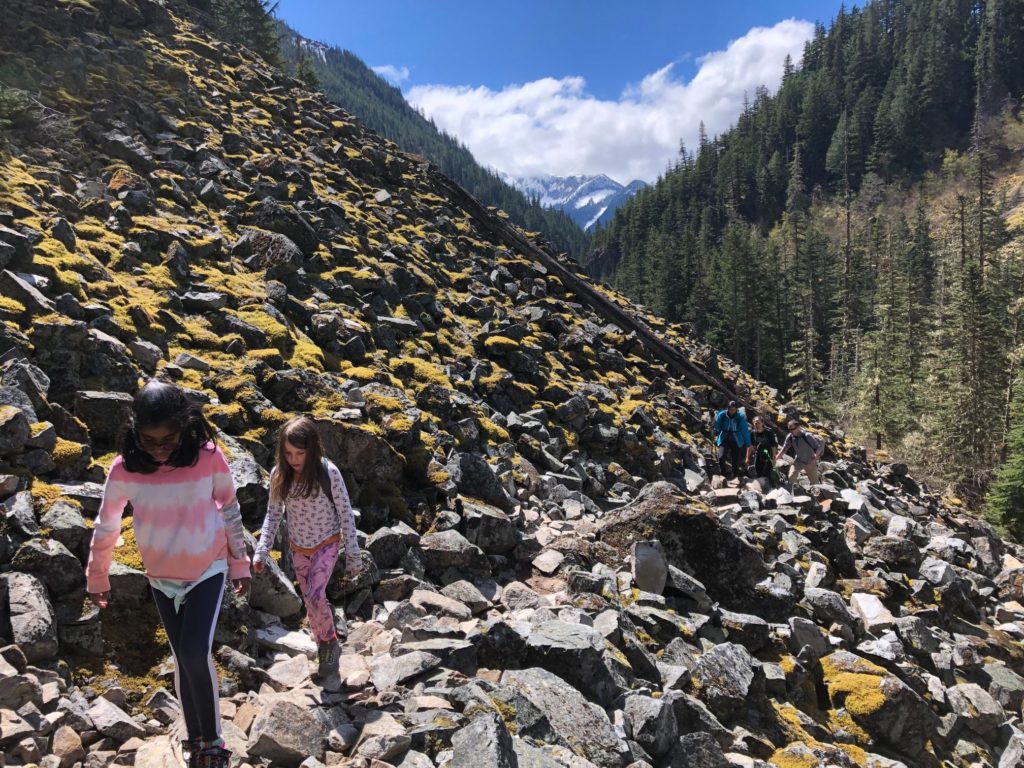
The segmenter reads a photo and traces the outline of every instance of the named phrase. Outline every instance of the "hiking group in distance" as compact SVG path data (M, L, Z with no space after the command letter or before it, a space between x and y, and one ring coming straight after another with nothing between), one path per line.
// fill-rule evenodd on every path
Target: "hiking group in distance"
M817 484L819 480L818 464L824 452L825 444L820 438L804 429L796 419L789 419L786 424L787 435L781 445L774 429L767 426L764 417L756 414L748 425L746 413L736 401L730 401L726 407L718 411L713 419L713 432L717 449L718 472L728 481L745 474L753 478L765 478L773 488L784 484L778 463L784 456L792 456L786 479L790 485L795 484L801 473L805 473L810 484Z

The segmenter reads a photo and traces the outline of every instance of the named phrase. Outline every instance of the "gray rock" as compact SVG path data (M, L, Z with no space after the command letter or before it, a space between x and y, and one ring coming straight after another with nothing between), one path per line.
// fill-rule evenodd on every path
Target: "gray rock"
M816 624L800 617L794 617L789 620L790 635L789 644L791 652L796 656L805 647L809 648L813 658L817 659L828 653L830 649L828 640Z
M632 559L631 567L634 585L642 591L660 595L663 592L668 579L668 564L663 547L659 541L634 542L631 553Z
M557 550L550 549L543 552L531 561L533 567L545 575L552 575L558 571L565 559L565 555Z
M7 531L20 537L27 538L38 536L41 530L35 513L34 502L31 492L23 491L14 495L0 506L0 511L3 511Z
M542 669L531 668L505 671L502 676L502 684L513 687L540 710L561 739L579 749L586 758L602 768L620 768L626 764L627 749L625 743L619 739L603 710L589 704L574 687L555 674Z
M13 642L20 647L28 661L35 662L53 657L58 651L57 629L53 608L46 593L46 588L38 578L30 574L13 572L0 575L0 597L6 596L8 612Z
M940 721L927 703L901 680L884 669L849 652L839 650L822 659L823 681L828 690L832 708L844 707L858 725L886 744L909 756L917 755L938 732ZM851 696L856 705L851 707Z
M125 392L77 391L74 397L74 414L88 426L90 437L94 445L113 446L119 431L123 425L131 421L133 396Z
M1001 756L998 764L998 768L1017 768L1024 764L1024 734L1020 730L1014 729L1013 733L1008 743Z
M713 648L699 657L693 676L700 697L717 717L727 719L738 713L749 702L755 705L764 696L765 678L759 662L753 658L745 648L733 643L724 643Z
M804 599L810 609L812 615L819 624L829 626L833 623L838 623L847 626L852 626L856 624L856 619L841 596L834 591L817 588L805 588L804 593Z
M512 511L514 504L494 470L480 454L465 452L454 452L449 460L446 468L451 479L462 494L480 499L505 511Z
M374 761L389 762L407 752L412 742L411 737L403 733L395 733L393 734L377 734L369 736L361 741L357 749L357 753L360 757Z
M450 768L477 768L482 765L496 768L519 768L511 736L501 719L496 713L486 713L477 716L466 726L455 733L452 738L453 757Z
M503 554L513 550L518 542L518 534L515 526L504 511L495 507L463 500L463 525L466 539L487 554Z
M466 605L457 600L437 592L426 590L414 590L409 600L410 604L432 614L450 616L460 621L468 620L473 614Z
M59 499L42 515L40 522L42 526L50 531L50 537L62 544L77 557L84 562L87 556L91 533L78 507L67 502Z
M380 568L394 568L399 564L408 550L408 546L402 533L392 528L380 528L372 534L367 541L366 548L371 554Z
M665 699L672 706L677 724L678 731L682 733L705 732L710 734L724 747L730 745L733 740L732 732L721 723L702 701L691 695L679 690L666 692Z
M375 687L380 691L390 690L398 685L438 666L442 660L440 656L424 651L414 651L395 657L386 657L374 663L371 667L371 679Z
M30 437L30 428L28 419L21 409L11 405L0 405L0 455L17 453L22 451Z
M727 631L729 640L744 646L748 651L755 653L768 645L770 637L770 626L763 618L748 614L743 614L721 609L719 613L720 619L720 626Z
M441 594L468 606L473 615L487 610L492 604L473 583L465 580L459 580L448 585L441 590Z
M429 572L440 573L448 569L483 571L488 570L486 555L456 530L448 530L423 536L420 540L420 546Z
M542 597L524 583L516 581L508 584L503 588L500 601L508 610L518 610L528 608L537 608L543 604Z
M639 695L628 696L623 710L629 724L632 737L646 752L655 757L665 756L675 744L678 736L675 714L670 701Z
M918 572L921 577L931 583L937 586L942 586L953 583L959 580L955 570L950 564L943 560L928 557L919 565Z
M227 306L227 297L224 293L213 292L189 291L181 296L181 302L185 309L191 312L200 313L217 311L223 309Z
M249 599L251 605L274 616L285 617L297 614L302 609L302 599L297 593L292 580L285 575L275 560L269 558L265 562L264 570L260 573L253 571ZM255 545L250 540L250 546Z
M224 445L243 518L246 520L261 521L269 499L269 474L255 459L250 451L234 438L220 431L218 438Z
M124 742L131 738L141 738L147 735L146 729L137 723L124 711L106 698L96 697L89 709L89 716L94 724L95 729L104 736L108 736L120 742Z
M559 621L546 621L534 627L527 638L527 665L544 668L558 675L574 685L590 699L606 707L625 684L604 661L604 638L599 632L591 627Z
M889 536L876 536L866 543L863 550L865 556L878 560L893 568L907 567L914 568L921 562L922 556L918 547L908 539Z
M721 747L711 734L699 732L686 734L678 739L678 749L673 751L670 768L728 768L732 765L723 752Z
M991 695L978 685L973 683L962 683L948 688L946 694L948 704L951 710L961 717L972 731L983 735L989 733L1003 723L1006 719L1006 715L1002 707Z
M1024 678L1001 662L996 662L985 665L983 671L988 679L987 690L1004 709L1010 712L1019 713L1024 705Z
M163 351L156 345L151 342L138 339L128 341L128 346L131 352L132 356L142 369L150 374L154 373L159 363L164 357Z
M286 694L271 698L264 697L263 706L252 724L246 749L250 758L266 758L287 768L294 768L309 756L322 760L325 755L325 743L328 733L328 726L315 707L311 707L306 699L300 696L293 698Z
M20 276L8 270L0 270L0 294L12 298L22 304L31 315L40 315L53 312L55 308L53 302L41 293L36 287Z
M877 634L885 630L890 629L895 625L895 618L889 610L885 607L877 596L869 593L854 593L850 599L850 605L853 613L862 620L866 629L873 634Z
M38 411L44 411L47 405L46 398L50 380L41 370L24 361L14 360L4 365L0 377L0 405L11 405L21 410L31 425L40 421Z
M919 616L904 616L896 619L895 628L905 647L911 651L923 654L931 654L937 652L940 647L939 642L932 631L924 621Z
M761 583L768 577L768 568L760 551L723 521L698 509L683 496L679 488L667 482L656 482L645 485L636 500L625 507L606 513L598 525L597 535L600 541L626 553L635 540L660 540L669 562L685 563L690 571L698 574L711 597L729 609L756 614L770 620L785 620L791 613L794 595L774 592Z
M23 572L33 574L41 579L55 599L65 595L77 588L85 585L85 575L83 567L77 556L71 553L63 544L56 540L36 538L26 542L19 547L12 561L13 567Z
M264 270L268 279L278 279L295 273L305 264L305 258L299 247L288 237L279 233L247 228L241 228L243 235L235 244L232 250L233 254L242 259L250 270Z

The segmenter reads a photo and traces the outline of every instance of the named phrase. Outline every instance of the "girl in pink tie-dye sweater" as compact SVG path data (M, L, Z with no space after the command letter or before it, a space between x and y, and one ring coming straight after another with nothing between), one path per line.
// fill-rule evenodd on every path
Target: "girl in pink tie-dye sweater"
M99 606L106 609L110 595L109 571L124 512L130 503L134 533L161 620L167 632L175 662L175 682L187 731L190 768L227 768L229 755L221 736L217 676L210 651L227 577L231 579L235 593L241 597L249 590L250 566L233 480L224 455L214 442L211 428L199 410L177 386L152 380L134 397L132 422L122 433L120 451L108 474L101 506L96 522L87 569L87 589Z

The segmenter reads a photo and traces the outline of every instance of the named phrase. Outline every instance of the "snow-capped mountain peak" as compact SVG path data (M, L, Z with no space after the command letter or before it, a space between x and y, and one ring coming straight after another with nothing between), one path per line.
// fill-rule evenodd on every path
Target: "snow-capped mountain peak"
M589 231L597 222L610 219L615 210L647 185L641 181L633 181L626 187L604 174L561 177L549 175L529 176L514 176L502 174L503 180L517 188L530 198L537 199L542 206L561 209L584 229Z

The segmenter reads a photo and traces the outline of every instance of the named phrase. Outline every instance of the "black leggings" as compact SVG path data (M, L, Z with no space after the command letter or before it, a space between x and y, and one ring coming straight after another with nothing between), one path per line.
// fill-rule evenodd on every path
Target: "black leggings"
M189 739L215 740L220 737L219 697L217 675L211 654L213 637L225 588L225 575L218 574L203 581L189 591L179 610L175 610L173 600L157 589L152 589L157 608L169 639L175 661L175 685L181 705Z
M720 474L726 477L734 477L739 475L743 453L745 452L745 448L741 448L735 439L730 436L726 436L723 440L722 444L718 446L718 457ZM726 462L727 458L731 466L731 472L726 472Z

